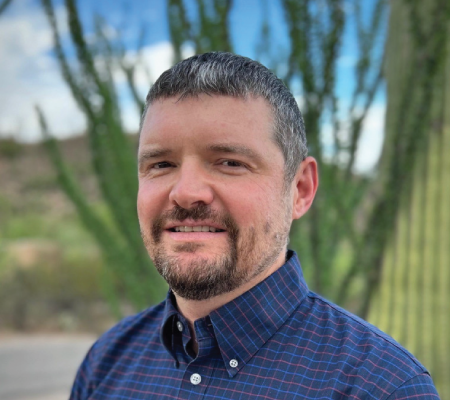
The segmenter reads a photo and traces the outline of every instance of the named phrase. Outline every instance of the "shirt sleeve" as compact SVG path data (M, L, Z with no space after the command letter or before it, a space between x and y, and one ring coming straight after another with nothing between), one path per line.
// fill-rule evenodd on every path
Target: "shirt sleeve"
M424 373L412 378L406 382L398 388L389 396L387 400L402 400L406 399L423 400L439 400L440 398L437 392L433 382L431 378L428 374Z

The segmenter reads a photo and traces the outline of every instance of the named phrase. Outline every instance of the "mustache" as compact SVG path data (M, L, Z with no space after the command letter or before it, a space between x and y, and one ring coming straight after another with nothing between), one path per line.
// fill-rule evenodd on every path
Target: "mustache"
M218 218L217 212L212 210L207 204L201 204L194 208L186 209L181 207L177 205L171 210L165 212L160 216L166 221L182 221L186 219L191 219L195 221L210 219L214 220Z
M209 205L203 204L199 204L196 208L186 209L176 205L172 209L165 212L156 218L151 229L154 242L159 243L165 225L169 222L181 222L187 219L191 219L195 221L208 220L206 219L224 226L232 239L237 239L239 230L237 224L229 214L222 214L212 209Z

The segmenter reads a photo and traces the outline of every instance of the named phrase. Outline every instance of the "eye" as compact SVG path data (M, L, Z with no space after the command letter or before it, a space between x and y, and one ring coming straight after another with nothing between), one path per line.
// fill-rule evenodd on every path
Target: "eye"
M237 168L235 167L244 167L244 165L240 162L233 160L225 160L224 162L223 160L221 164L225 166Z
M159 162L152 165L152 168L155 169L164 169L169 168L173 165L168 162L162 161L164 162Z

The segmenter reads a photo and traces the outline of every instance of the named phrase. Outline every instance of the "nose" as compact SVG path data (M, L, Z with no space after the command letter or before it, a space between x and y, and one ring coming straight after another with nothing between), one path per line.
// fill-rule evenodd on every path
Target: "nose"
M193 163L190 163L185 165L180 166L175 183L171 189L169 196L170 202L179 206L185 209L195 208L201 204L211 204L214 198L213 190L210 184L206 171L200 166Z

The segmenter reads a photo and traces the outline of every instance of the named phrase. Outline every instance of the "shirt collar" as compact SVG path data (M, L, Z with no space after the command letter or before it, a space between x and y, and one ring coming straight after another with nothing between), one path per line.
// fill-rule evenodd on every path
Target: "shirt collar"
M286 263L263 281L227 304L214 311L209 315L226 369L231 377L237 374L248 362L253 356L275 333L279 329L307 295L308 289L302 273L300 264L296 253L288 250ZM170 343L170 339L174 323L174 318L185 320L177 311L173 295L170 291L166 302L161 334L161 339L167 350L174 356ZM233 366L229 365L231 360L236 360L238 365L233 361Z

